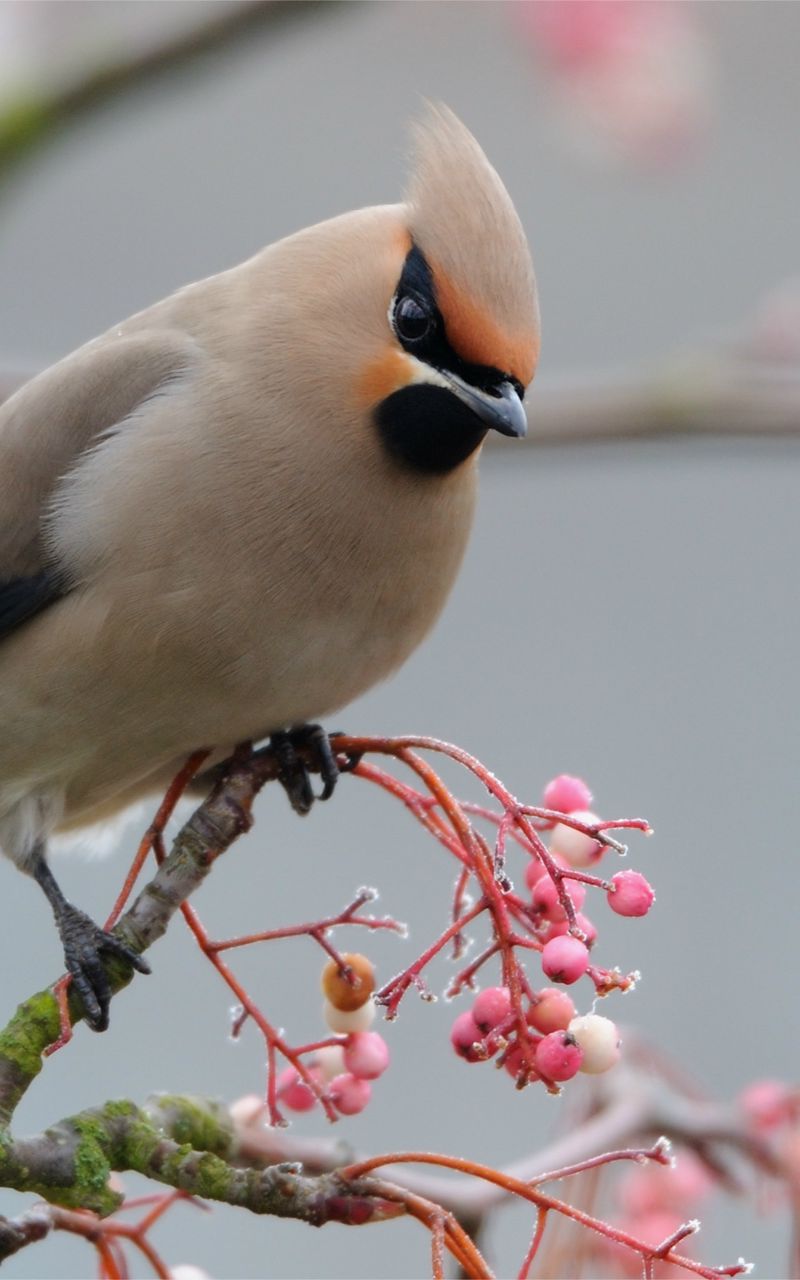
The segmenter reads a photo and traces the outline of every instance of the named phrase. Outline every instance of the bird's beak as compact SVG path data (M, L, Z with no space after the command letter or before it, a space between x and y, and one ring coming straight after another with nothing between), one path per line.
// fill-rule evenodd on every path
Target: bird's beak
M527 430L527 418L525 409L519 396L513 385L507 381L500 382L492 392L485 392L471 385L449 371L443 371L452 392L467 405L487 427L509 437L525 437Z

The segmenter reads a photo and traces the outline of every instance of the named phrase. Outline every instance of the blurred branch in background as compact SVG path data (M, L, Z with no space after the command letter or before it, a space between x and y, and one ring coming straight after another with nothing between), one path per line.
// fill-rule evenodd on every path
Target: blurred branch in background
M265 29L295 30L325 11L325 0L232 0L195 6L147 6L147 22L127 10L74 0L70 5L0 3L0 186L18 166L70 124L124 94L211 57ZM627 0L571 0L521 0L507 9L497 6L517 27L553 81L553 92L585 143L595 137L605 160L662 165L688 153L709 120L713 59L703 27L685 5ZM672 435L788 436L800 429L800 287L795 280L768 295L743 338L670 358L653 368L555 379L542 375L530 395L530 444L549 445ZM25 380L22 375L0 369L0 403Z
M130 40L120 28L100 51L77 49L78 65L69 69L59 49L54 50L58 58L50 66L50 53L37 45L35 49L20 49L33 34L32 43L37 43L42 26L46 28L51 18L66 23L79 38L85 26L87 37L97 24L97 12L92 5L67 4L56 8L66 15L62 21L45 5L0 5L0 45L5 45L1 59L10 66L0 98L0 188L17 166L74 122L125 93L149 85L166 75L195 65L199 59L219 52L269 26L276 32L306 21L335 0L229 0L225 3L206 6L212 15L199 22L182 23L178 31L154 36L146 30ZM15 80L16 64L22 64L25 74Z
M800 368L782 370L763 363L741 359L732 353L705 353L673 360L652 371L546 379L530 393L530 443L547 446L678 435L693 436L792 436L800 434Z
M533 446L554 446L670 436L790 437L800 435L800 328L797 329L798 352L781 355L759 350L758 336L669 358L654 368L556 377L541 374L528 395L530 429L526 441ZM24 374L0 371L0 404L25 382Z
M714 107L714 57L702 23L693 7L664 0L602 0L517 0L513 5L496 6L499 21L511 22L549 80L556 120L585 158L597 163L660 170L690 158L707 134ZM0 0L0 184L24 161L67 126L122 95L217 54L267 28L296 28L330 10L334 0L207 0L201 4L108 6L93 0L71 0L70 4Z
M655 368L546 380L536 383L530 395L531 442L547 445L670 435L793 436L800 433L800 279L789 279L760 298L751 318L734 336L667 358Z

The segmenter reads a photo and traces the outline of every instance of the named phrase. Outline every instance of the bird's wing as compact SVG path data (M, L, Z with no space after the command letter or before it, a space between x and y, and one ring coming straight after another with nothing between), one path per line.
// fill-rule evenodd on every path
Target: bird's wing
M69 566L55 562L46 542L44 522L53 493L61 479L107 434L178 378L190 364L196 347L181 334L158 331L109 336L88 345L29 382L0 407L0 640L71 589Z
M47 569L40 573L0 582L0 639L14 630L24 622L61 597L66 589L66 584L60 574L55 570Z

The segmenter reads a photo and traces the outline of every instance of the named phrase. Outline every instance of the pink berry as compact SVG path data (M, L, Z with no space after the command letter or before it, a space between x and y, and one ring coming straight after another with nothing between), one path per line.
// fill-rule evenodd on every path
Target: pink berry
M518 1044L514 1044L506 1052L503 1058L503 1066L509 1075L515 1080L520 1073L524 1061L522 1051Z
M752 1127L764 1131L769 1131L789 1122L797 1109L797 1096L785 1083L771 1079L762 1079L752 1083L740 1093L738 1101Z
M597 862L604 852L604 846L594 838L560 823L554 827L550 842L550 852L559 853L575 869L587 868ZM598 815L586 810L574 810L568 815L587 826L596 825L599 821Z
M540 1078L539 1074L529 1062L518 1043L511 1046L506 1052L503 1059L503 1066L512 1079L517 1080L523 1072L527 1082L532 1083Z
M545 867L538 857L532 856L527 863L524 874L526 885L532 893L539 880L547 874ZM551 852L551 857L558 866L568 869L570 865L560 854Z
M552 879L548 876L544 876L535 884L532 895L532 902L534 909L540 912L553 922L567 918L561 904L557 887ZM565 880L563 884L566 891L571 898L576 911L580 909L585 899L586 889L583 883L572 880Z
M537 1031L544 1035L560 1030L565 1030L576 1014L574 1003L567 993L556 988L546 988L537 993L537 998L530 1006L526 1014L527 1022Z
M564 920L566 916L560 902L556 885L549 876L545 874L534 885L532 893L532 903L533 909L551 921Z
M469 1062L476 1062L484 1059L480 1052L476 1052L474 1046L483 1039L482 1034L474 1018L471 1010L467 1010L458 1015L453 1024L450 1035L451 1043L457 1054Z
M583 1054L575 1039L563 1030L559 1030L546 1035L536 1047L535 1056L536 1065L543 1076L552 1081L565 1081L576 1075L581 1065Z
M371 1098L371 1084L366 1080L360 1079L349 1073L344 1073L332 1079L328 1090L331 1100L338 1111L344 1115L354 1115L364 1110Z
M546 873L545 868L543 864L538 857L531 856L525 868L524 876L526 885L529 891L533 891L536 884Z
M552 938L544 945L541 955L542 968L546 975L553 981L569 985L575 982L585 973L589 963L589 953L585 945L575 937L568 935Z
M592 794L585 782L578 777L562 774L550 781L544 789L543 798L543 807L563 813L570 813L576 810L587 810L592 802Z
M288 1109L297 1112L305 1112L310 1110L315 1106L317 1099L314 1093L301 1078L294 1067L288 1066L279 1074L277 1082L277 1091L280 1099ZM316 1074L312 1068L309 1074L316 1079Z
M624 870L616 873L611 880L612 888L607 894L609 905L618 915L630 917L640 917L647 914L655 898L654 891L644 876L634 870Z
M682 1218L678 1214L661 1209L656 1209L648 1213L624 1223L623 1230L627 1231L636 1236L654 1249L671 1235L682 1225Z
M382 1036L376 1032L362 1032L349 1036L344 1048L344 1063L345 1071L361 1080L370 1080L377 1079L387 1069L390 1059L389 1049Z
M593 923L583 913L577 912L575 920L576 927L585 935L587 947L592 948L597 937L597 930ZM563 921L552 921L544 936L544 941L548 942L553 938L567 934L570 927L565 917Z
M481 1033L485 1035L507 1019L511 1011L511 995L508 987L492 987L481 991L477 996L472 1007L472 1016Z
M590 948L593 946L597 938L597 929L591 920L581 912L578 912L576 916L576 925L586 937L586 946Z

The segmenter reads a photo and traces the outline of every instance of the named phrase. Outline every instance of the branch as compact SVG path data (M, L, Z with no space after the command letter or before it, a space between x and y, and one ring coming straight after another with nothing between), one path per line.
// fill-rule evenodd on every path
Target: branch
M0 1149L0 1183L21 1191L37 1193L57 1205L39 1206L14 1221L0 1221L0 1261L47 1234L54 1227L86 1234L94 1243L118 1229L111 1223L91 1227L92 1219L63 1213L57 1206L81 1209L103 1217L120 1208L123 1198L110 1181L111 1171L134 1171L186 1194L241 1207L255 1213L296 1219L317 1226L333 1221L348 1225L365 1225L412 1213L435 1234L440 1223L470 1222L474 1231L488 1211L520 1194L542 1209L564 1214L587 1226L596 1221L536 1187L615 1159L655 1158L653 1153L638 1149L607 1152L650 1134L675 1115L674 1133L690 1145L730 1144L773 1173L779 1172L773 1151L746 1132L737 1117L717 1107L692 1100L659 1098L651 1082L635 1073L619 1081L598 1115L557 1143L497 1173L488 1182L464 1173L449 1181L430 1173L409 1171L391 1180L361 1175L360 1168L410 1158L404 1152L350 1164L351 1173L341 1167L352 1158L337 1144L297 1139L248 1123L235 1123L226 1107L204 1100L158 1094L140 1108L127 1101L112 1102L65 1119L34 1138L4 1140ZM448 1163L472 1171L471 1162L424 1156L437 1163ZM450 1252L468 1247L450 1232L445 1239ZM469 1274L485 1274L476 1250ZM689 1268L704 1276L718 1273L693 1262ZM126 1234L141 1244L141 1231L126 1230Z
M742 1267L708 1268L677 1253L675 1247L696 1227L681 1223L657 1247L541 1190L539 1185L622 1160L667 1162L662 1139L650 1148L629 1145L637 1135L665 1129L680 1133L720 1170L709 1144L732 1143L772 1172L770 1148L761 1151L731 1116L692 1097L668 1105L652 1083L619 1074L597 1115L560 1144L503 1172L448 1155L397 1151L342 1166L344 1152L328 1150L310 1174L275 1147L258 1146L226 1108L187 1097L157 1097L141 1109L129 1100L109 1102L67 1118L32 1138L15 1138L8 1128L15 1108L42 1066L42 1056L58 1035L64 1010L53 990L25 1001L0 1037L0 1185L37 1194L63 1211L47 1218L50 1225L88 1235L101 1257L102 1276L122 1274L114 1258L125 1233L161 1274L167 1274L146 1238L148 1217L132 1228L101 1222L124 1203L110 1176L117 1171L134 1171L187 1195L319 1225L332 1221L358 1226L407 1214L419 1220L430 1233L434 1277L442 1275L445 1249L476 1280L491 1274L472 1237L488 1211L511 1195L528 1201L540 1215L523 1270L538 1250L547 1213L566 1218L641 1256L646 1269L659 1257L704 1277L739 1274ZM481 895L475 907L449 925L439 939L375 997L392 1011L457 929L481 914L492 927L494 942L485 955L500 954L511 1013L502 1015L503 1062L510 1043L532 1052L539 1046L526 1018L531 989L516 953L542 952L537 921L505 876L506 847L516 841L529 867L538 858L543 876L551 873L567 914L573 906L552 857L538 833L556 824L576 830L596 845L623 850L615 836L622 830L650 832L644 819L605 820L521 804L483 764L462 749L427 737L367 738L333 735L329 745L341 767L393 794L460 864L459 895L464 892L463 869L475 878ZM328 928L357 924L372 928L394 924L356 915L369 895L362 890L345 910L312 923L215 942L202 929L187 901L221 853L251 826L254 797L267 781L284 776L285 762L271 747L255 750L243 743L229 760L200 777L213 790L180 831L168 857L163 848L164 825L179 796L208 758L205 751L194 754L173 781L140 847L111 917L117 919L150 850L155 854L158 870L114 929L137 954L161 937L179 908L210 958L264 1033L268 1059L267 1115L276 1126L275 1055L282 1054L335 1119L335 1102L299 1059L320 1043L292 1048L261 1014L221 960L221 953L241 945L305 933L319 944ZM433 753L459 764L483 785L501 812L495 815L498 840L494 852L468 815L487 816L483 806L464 808L420 752ZM387 1183L376 1171L384 1165L410 1162L445 1167L462 1175L454 1185L427 1172ZM42 1218L0 1225L0 1252L12 1253L42 1235ZM392 758L415 776L413 786L362 758L366 753ZM131 980L130 965L115 958L106 967L114 993ZM309 769L320 771L324 760L311 740L295 749ZM511 1069L519 1088L538 1078L553 1092L558 1086L539 1072ZM74 1021L81 1017L81 1005L60 980L55 986ZM592 967L587 973L594 984L622 986L621 975ZM610 886L598 877L571 872L603 890ZM150 1216L175 1200L168 1194Z
M45 82L24 101L11 104L0 117L0 185L15 168L44 144L55 139L61 130L123 95L195 64L200 59L245 39L260 29L280 30L323 9L322 0L248 0L236 3L230 1L214 16L143 52L123 53L107 66L89 68L81 78L65 86L53 88Z
M0 1263L22 1249L45 1238L52 1228L52 1218L49 1206L44 1204L35 1206L30 1210L14 1219L0 1218Z
M261 787L278 774L278 766L271 752L236 754L208 797L181 829L169 854L113 931L140 955L163 936L173 916L189 896L202 884L216 859L251 825L252 804ZM52 989L46 989L26 1000L0 1035L0 1124L8 1124L21 1098L41 1070L43 1054L59 1037L61 1026L59 1002ZM114 995L130 983L133 971L126 962L110 957L105 966ZM70 1022L80 1022L84 1013L78 997L71 991L68 998Z
M22 1192L33 1192L66 1208L80 1208L104 1217L121 1206L124 1196L109 1182L112 1171L133 1171L194 1196L245 1208L254 1213L293 1218L318 1226L331 1221L357 1226L403 1215L403 1205L389 1200L371 1179L344 1180L335 1172L312 1178L303 1176L299 1165L281 1162L262 1169L233 1165L236 1149L234 1130L228 1111L220 1105L191 1098L155 1096L142 1109L127 1101L112 1102L65 1119L33 1138L4 1140L0 1152L0 1183ZM0 1259L43 1235L41 1217L0 1227Z
M752 356L731 344L730 348L703 350L666 360L654 368L613 373L588 373L561 379L542 377L536 381L529 395L529 445L546 446L673 436L793 437L800 433L800 370L794 365L781 366Z
M702 1153L712 1144L743 1156L756 1169L780 1178L786 1174L773 1148L752 1132L733 1109L681 1096L638 1069L626 1071L618 1066L604 1091L598 1111L548 1145L509 1164L501 1172L503 1177L528 1184L547 1180L546 1172L588 1163L602 1153L662 1135ZM239 1117L236 1108L240 1158L261 1165L289 1160L301 1162L308 1172L327 1173L355 1160L334 1140L297 1138L259 1123L257 1115ZM437 1203L463 1221L479 1221L501 1205L510 1203L509 1193L501 1186L477 1181L474 1177L444 1178L428 1171L408 1171L393 1176L396 1184Z
M700 351L691 356L666 361L655 369L589 373L561 378L540 376L529 395L530 430L525 439L525 447L549 447L677 436L695 437L792 438L800 434L800 371L762 361L732 347L718 352ZM22 385L27 378L8 371L0 374L0 404ZM497 443L490 434L487 445L493 449Z

